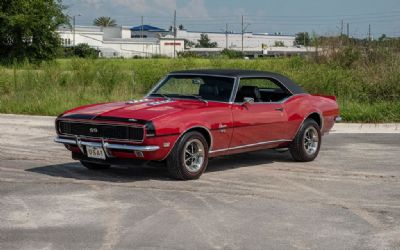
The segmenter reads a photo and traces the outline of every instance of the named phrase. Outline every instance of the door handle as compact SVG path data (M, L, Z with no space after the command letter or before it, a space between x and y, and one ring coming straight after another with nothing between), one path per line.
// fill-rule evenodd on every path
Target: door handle
M284 109L283 108L283 107L279 107L281 108L275 108L276 111L281 111L282 113Z

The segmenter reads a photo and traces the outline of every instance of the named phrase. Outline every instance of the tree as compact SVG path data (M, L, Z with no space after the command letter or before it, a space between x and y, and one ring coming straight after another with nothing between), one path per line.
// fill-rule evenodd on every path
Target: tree
M198 39L198 44L195 46L198 48L213 48L217 47L217 43L215 42L211 42L211 41L208 36L207 34L201 34L200 37L199 41Z
M284 42L282 41L275 41L274 46L275 47L285 47Z
M10 62L15 60L20 61L27 59L31 61L38 61L52 59L56 57L60 43L60 39L56 31L57 27L64 23L68 23L68 18L61 12L65 9L60 0L14 0L10 1L0 1L0 57L3 61Z
M301 32L296 34L295 43L297 45L310 46L310 44L311 40L309 35L308 32Z
M102 16L95 19L94 18L93 25L103 27L113 27L117 26L117 24L115 20L110 17Z
M191 48L196 46L197 45L193 42L189 40L185 39L184 40L184 44L185 48Z
M382 34L378 39L379 42L381 42L387 39L387 38L386 34Z
M184 30L184 28L183 24L180 24L178 27L179 30Z

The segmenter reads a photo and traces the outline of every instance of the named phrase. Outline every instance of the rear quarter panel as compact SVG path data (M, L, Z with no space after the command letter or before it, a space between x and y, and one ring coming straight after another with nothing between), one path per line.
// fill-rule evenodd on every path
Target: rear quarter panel
M323 134L327 132L333 127L334 123L334 118L339 115L339 109L337 104L334 100L327 98L319 96L314 96L307 94L303 94L301 95L297 95L290 98L283 104L288 117L287 132L291 139L293 139L304 120L310 115L314 113L318 113L322 119L322 129L321 131Z

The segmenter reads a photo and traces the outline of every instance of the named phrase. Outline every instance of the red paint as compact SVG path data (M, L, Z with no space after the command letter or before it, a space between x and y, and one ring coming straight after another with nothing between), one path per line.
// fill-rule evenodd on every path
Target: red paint
M290 97L282 103L274 103L234 104L210 101L206 103L196 100L175 100L158 104L153 103L157 101L163 101L163 98L153 98L131 104L123 102L108 103L79 107L66 112L62 115L81 114L87 114L123 118L132 118L153 122L156 132L156 137L145 138L141 145L159 145L160 150L153 152L144 152L144 158L138 158L145 160L162 160L166 158L176 142L183 133L190 129L205 129L211 133L212 141L210 152L211 157L220 155L250 151L258 149L279 147L288 145L289 141L284 141L250 147L228 150L224 149L268 141L283 140L292 140L306 117L313 113L320 114L323 118L323 125L322 132L326 133L331 129L334 123L334 118L339 115L338 105L333 97L315 96L307 94L303 94ZM113 151L113 156L121 158L137 158L134 153ZM129 124L122 122L109 122L113 124ZM77 147L70 147L71 151L78 151ZM164 147L164 143L170 143L170 147ZM139 143L127 143L136 145ZM61 115L58 119L63 119Z
M175 46L173 45L179 46L182 44L178 42L175 43L171 42L167 42L163 44L169 46Z

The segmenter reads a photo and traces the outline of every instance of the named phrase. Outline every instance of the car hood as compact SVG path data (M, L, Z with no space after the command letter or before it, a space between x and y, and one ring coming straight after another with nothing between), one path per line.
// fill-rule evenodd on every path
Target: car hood
M153 120L160 117L173 114L188 109L193 109L201 107L205 105L205 103L193 100L163 100L145 99L145 100L125 102L118 102L99 104L84 106L65 112L62 117L65 118L73 118L94 119L111 117L116 118L120 118L142 120Z

